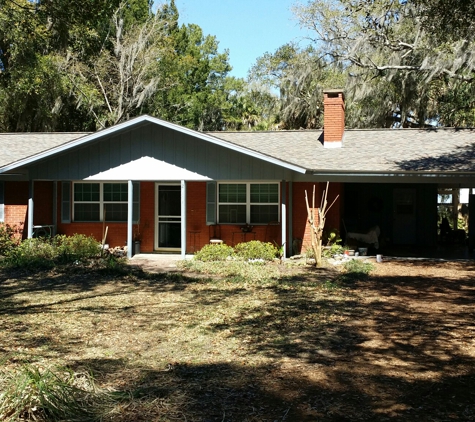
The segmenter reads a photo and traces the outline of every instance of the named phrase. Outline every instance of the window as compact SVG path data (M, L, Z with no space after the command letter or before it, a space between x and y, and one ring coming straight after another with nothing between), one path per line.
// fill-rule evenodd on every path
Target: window
M126 222L128 210L128 183L74 183L73 204L73 217L75 222L96 222L105 220L111 222ZM133 221L137 223L139 214L139 184L138 182L134 184L133 195Z
M218 222L222 224L266 224L273 221L279 221L279 183L220 183L218 186Z

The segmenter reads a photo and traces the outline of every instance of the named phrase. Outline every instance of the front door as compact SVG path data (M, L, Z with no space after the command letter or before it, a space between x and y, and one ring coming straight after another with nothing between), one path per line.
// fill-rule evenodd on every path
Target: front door
M181 248L181 186L174 184L156 184L157 212L156 228L155 243L156 250L169 251L179 251Z

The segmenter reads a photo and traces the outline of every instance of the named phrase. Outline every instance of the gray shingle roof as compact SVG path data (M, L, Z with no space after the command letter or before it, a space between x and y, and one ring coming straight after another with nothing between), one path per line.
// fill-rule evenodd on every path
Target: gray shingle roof
M414 129L393 130L389 129L378 129L376 130L345 130L342 148L331 149L323 147L321 141L322 131L234 132L213 132L212 135L224 140L261 152L290 163L304 167L311 171L332 172L459 172L475 172L475 129L430 129L426 130Z
M87 133L0 133L0 168L26 158L31 157L37 154L79 138L85 136Z
M385 129L375 130L346 130L342 148L332 149L324 148L321 142L322 130L306 131L241 132L209 132L214 137L233 144L306 169L310 172L346 173L357 172L371 173L392 172L475 172L475 129L431 129L427 130L411 129L393 130ZM84 137L86 133L14 133L0 135L0 168L78 139Z

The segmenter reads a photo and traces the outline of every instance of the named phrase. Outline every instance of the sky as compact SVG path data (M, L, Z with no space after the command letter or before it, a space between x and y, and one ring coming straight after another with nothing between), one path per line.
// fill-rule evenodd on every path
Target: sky
M292 6L296 0L174 0L180 15L179 24L195 23L202 28L204 35L214 35L219 43L219 52L229 49L230 63L233 69L230 73L231 76L246 78L248 71L258 58L267 52L273 53L278 47L291 41L299 41L308 33L300 28L291 11Z

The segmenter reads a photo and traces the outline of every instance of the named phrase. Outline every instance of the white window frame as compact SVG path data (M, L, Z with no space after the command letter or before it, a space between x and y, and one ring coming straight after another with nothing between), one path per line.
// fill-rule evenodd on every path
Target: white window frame
M281 195L280 182L270 181L258 181L260 182L252 181L225 181L217 183L216 198L217 196L216 203L217 211L216 213L217 223L226 225L227 224L231 225L242 224L262 225L266 225L270 222L264 223L253 223L250 221L251 217L251 206L254 205L260 206L271 205L277 206L278 218L277 222L281 222ZM277 185L278 198L277 202L268 203L260 202L251 202L251 185L265 185ZM222 223L219 218L219 209L220 205L245 205L246 209L246 222L239 222L235 223L229 222ZM219 197L220 185L246 185L246 202L220 202Z
M105 205L114 204L128 204L128 199L125 201L104 201L104 184L122 184L127 186L127 182L110 182L112 181L99 182L96 181L92 182L78 181L73 183L71 196L72 198L72 222L85 223L96 223L104 221L104 209ZM79 185L82 184L99 184L99 201L75 201L75 185ZM75 203L86 204L99 204L99 220L76 220L75 211ZM121 221L110 221L116 223L126 223L127 220ZM138 201L140 203L140 195ZM134 224L138 222L134 220Z

